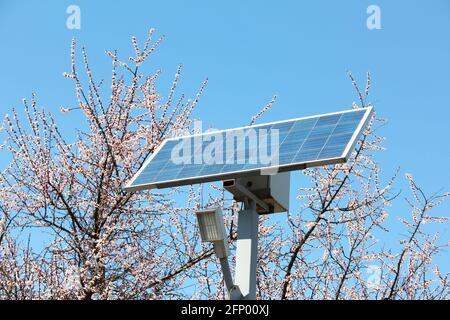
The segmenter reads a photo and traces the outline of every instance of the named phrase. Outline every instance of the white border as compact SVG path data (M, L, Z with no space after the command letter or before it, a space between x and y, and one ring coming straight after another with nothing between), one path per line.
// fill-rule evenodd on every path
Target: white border
M147 189L172 187L176 186L230 179L237 174L248 175L264 170L277 169L281 172L317 166L333 164L346 162L351 155L351 151L355 146L360 135L367 124L373 111L373 107L362 108L322 114L317 115L272 122L250 126L241 127L191 135L169 138L165 139L156 149L148 159L144 163L138 171L126 185L125 190L129 192ZM293 163L287 164L248 170L241 170L224 173L199 176L188 178L169 180L137 185L132 186L134 182L150 162L168 141L173 140L185 139L200 136L205 136L209 134L214 134L243 129L253 128L286 122L303 120L338 114L360 111L366 108L366 112L354 132L341 157L337 157L298 163Z
M354 148L355 147L358 140L358 138L365 128L370 120L373 113L373 108L372 106L365 108L362 109L366 109L366 111L358 126L354 132L342 155L342 158L345 158L345 162L346 161L350 158L351 152ZM358 109L354 109L357 110L361 110L362 108Z

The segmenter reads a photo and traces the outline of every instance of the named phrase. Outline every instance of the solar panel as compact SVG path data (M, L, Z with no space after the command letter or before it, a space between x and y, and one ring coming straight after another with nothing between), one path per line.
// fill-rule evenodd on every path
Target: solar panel
M129 191L177 186L237 178L238 177L262 174L260 170L276 169L281 172L328 164L342 163L347 160L359 137L369 120L373 109L369 107L289 120L187 136L165 139L124 188Z

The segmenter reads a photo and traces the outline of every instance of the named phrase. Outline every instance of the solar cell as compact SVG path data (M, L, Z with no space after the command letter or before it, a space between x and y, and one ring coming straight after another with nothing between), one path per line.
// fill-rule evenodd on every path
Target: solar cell
M345 162L368 121L373 110L370 107L277 122L188 136L165 139L125 187L127 191L175 186L235 178L245 175L258 175L261 169L276 168L280 171L286 171L321 165Z

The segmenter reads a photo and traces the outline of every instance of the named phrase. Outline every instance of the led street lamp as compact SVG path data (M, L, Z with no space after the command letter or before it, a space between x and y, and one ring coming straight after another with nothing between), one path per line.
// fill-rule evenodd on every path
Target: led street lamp
M196 213L197 219L200 231L202 242L212 242L214 245L215 252L218 258L220 259L228 257L229 253L227 238L226 232L223 219L222 210L219 208L214 208L198 211Z
M200 232L202 242L212 242L214 246L214 250L216 255L219 259L225 282L230 299L237 300L242 298L241 292L238 286L234 285L228 260L229 251L227 237L221 207L197 211L196 214Z

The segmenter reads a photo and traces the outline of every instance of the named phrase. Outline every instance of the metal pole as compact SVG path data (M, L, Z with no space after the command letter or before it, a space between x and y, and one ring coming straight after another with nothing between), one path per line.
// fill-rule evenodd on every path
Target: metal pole
M236 268L235 281L241 292L243 300L256 300L256 282L257 260L258 238L258 225L259 217L256 208L256 202L247 198L244 204L244 210L239 212L238 217L238 234L236 254Z
M219 259L224 277L224 280L226 285L227 291L227 298L231 300L238 300L242 299L242 295L238 286L236 286L233 282L232 276L227 257L224 257Z
M234 286L231 272L229 265L228 258L226 257L222 258L219 258L223 274L225 284L228 292L230 292Z

